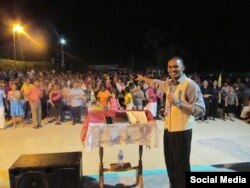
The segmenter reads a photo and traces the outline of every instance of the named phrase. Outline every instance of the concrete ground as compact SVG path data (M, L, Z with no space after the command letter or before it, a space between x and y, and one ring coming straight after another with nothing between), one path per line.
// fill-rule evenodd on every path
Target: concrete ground
M83 175L95 181L98 181L99 159L99 151L97 147L90 151L86 151L81 142L80 136L82 125L78 125L72 126L71 122L67 122L61 125L56 125L52 123L43 122L43 128L35 129L28 126L22 127L18 127L14 129L10 126L6 129L0 131L0 188L9 188L8 168L13 164L20 155L25 154L54 153L58 152L81 151L83 154L82 163L83 161ZM250 125L236 118L234 122L228 120L224 121L217 119L214 121L210 120L209 123L198 123L193 130L193 138L191 156L192 169L201 166L206 166L220 164L250 162ZM145 188L151 188L153 184L152 180L147 178L152 174L157 176L153 178L157 183L162 182L158 187L167 187L168 183L163 156L162 141L159 148L144 149L143 155L144 185ZM124 161L130 161L133 167L138 164L138 145L124 145L104 148L104 166L108 168L110 163L117 162L117 154L120 148L124 153ZM132 183L134 175L131 171L130 173L117 173L110 173L105 176L105 183L111 185L117 185L120 183ZM163 121L158 120L157 123L163 134ZM87 185L85 181L85 187L92 187Z

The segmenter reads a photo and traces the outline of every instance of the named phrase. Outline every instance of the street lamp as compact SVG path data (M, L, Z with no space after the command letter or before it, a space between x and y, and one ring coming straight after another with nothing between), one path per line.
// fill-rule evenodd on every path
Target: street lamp
M13 26L13 46L14 56L14 60L16 60L16 39L15 34L16 32L20 33L24 32L24 30L22 26L18 24L17 24Z
M61 62L61 68L64 68L64 51L63 47L66 43L66 40L63 38L62 37L60 41L61 47L61 53L62 57Z

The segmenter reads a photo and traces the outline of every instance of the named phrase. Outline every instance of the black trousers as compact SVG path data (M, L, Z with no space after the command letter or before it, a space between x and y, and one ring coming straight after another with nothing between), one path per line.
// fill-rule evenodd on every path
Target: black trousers
M82 106L78 106L76 107L71 107L72 118L73 120L73 124L78 123L81 121L82 110Z
M164 152L165 162L169 179L171 186L171 188L185 188L186 182L186 172L190 172L190 154L191 148L192 134L192 130L181 131L177 132L170 132L166 129L164 132Z
M214 119L218 117L218 101L216 100L212 100L211 104L210 105L210 110L212 118Z
M31 108L29 102L30 101L25 101L24 106L25 118L26 120L30 120L31 118Z
M60 121L64 121L64 113L62 109L63 109L63 101L53 101L54 105L55 105L54 110L52 106L51 111L51 115L52 113L55 118L56 116L56 120L58 120L60 116Z
M204 116L204 120L207 120L209 115L211 114L209 114L210 112L210 99L204 99L205 106L206 108L206 112Z

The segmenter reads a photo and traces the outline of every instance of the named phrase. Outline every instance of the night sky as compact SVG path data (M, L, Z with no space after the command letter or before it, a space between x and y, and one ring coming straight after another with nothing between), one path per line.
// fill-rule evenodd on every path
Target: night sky
M13 58L12 35L7 32L7 27L6 19L11 19L13 20L20 19L22 23L29 25L29 33L43 33L46 35L47 49L43 54L36 54L31 52L32 47L25 47L25 57L27 60L36 59L36 60L43 59L48 60L53 57L60 59L60 46L59 42L61 35L68 41L64 48L66 53L66 61L71 63L75 62L84 64L119 64L123 66L145 67L159 65L157 66L164 67L166 61L170 56L177 55L183 57L190 70L195 71L207 70L210 71L220 70L231 71L241 71L248 72L250 65L250 2L241 0L237 1L180 1L134 0L15 0L0 0L0 14L1 18L0 25L1 29L0 36L0 57L7 58Z

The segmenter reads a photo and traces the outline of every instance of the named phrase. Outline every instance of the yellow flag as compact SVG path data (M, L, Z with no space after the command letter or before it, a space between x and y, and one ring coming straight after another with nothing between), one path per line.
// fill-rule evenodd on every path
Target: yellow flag
M222 77L221 72L218 78L218 87L221 87L222 85Z

